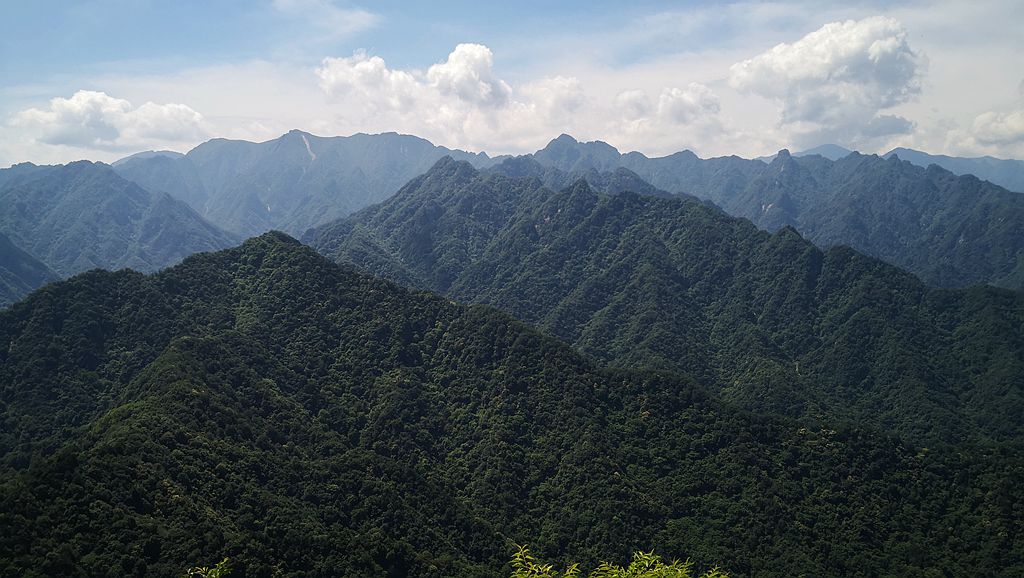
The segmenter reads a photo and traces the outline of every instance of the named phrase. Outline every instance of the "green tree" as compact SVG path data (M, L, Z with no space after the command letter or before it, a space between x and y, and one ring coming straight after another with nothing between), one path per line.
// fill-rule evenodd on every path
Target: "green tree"
M589 578L693 578L692 562L688 560L684 562L674 561L666 563L657 555L652 552L635 552L632 561L627 568L604 562L589 574ZM571 564L561 573L554 570L552 564L541 564L531 555L525 546L520 546L512 558L513 573L510 578L575 578L580 576L579 564ZM728 578L728 575L716 567L701 574L699 578Z
M212 567L193 567L187 570L182 578L225 578L231 573L229 558L224 558L223 560Z

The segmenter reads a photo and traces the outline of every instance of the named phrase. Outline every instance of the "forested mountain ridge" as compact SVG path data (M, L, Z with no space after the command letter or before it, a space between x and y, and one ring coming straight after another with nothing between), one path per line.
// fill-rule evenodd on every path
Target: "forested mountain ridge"
M959 453L923 452L863 428L807 428L786 419L748 414L714 401L691 381L676 375L603 370L571 349L489 308L462 306L339 267L283 235L271 232L231 250L194 256L157 274L94 271L48 286L0 314L0 573L24 576L126 574L174 575L197 560L233 559L237 576L305 575L500 576L514 540L552 561L622 558L638 547L723 565L733 576L845 575L1013 574L1023 569L1021 467L1008 446Z
M994 158L989 156L977 157L954 157L946 155L935 155L912 149L898 147L882 155L884 159L895 155L901 159L922 167L927 167L934 164L959 175L973 175L980 179L986 180L1012 191L1020 193L1024 192L1024 161L1019 160Z
M483 165L491 162L487 155L469 153L438 146L418 137L388 133L375 135L359 134L346 137L320 137L294 129L276 139L260 143L216 138L197 146L185 155L154 153L132 156L115 163L115 169L123 176L153 191L164 191L187 202L203 216L219 226L244 236L256 235L271 229L279 229L296 234L385 199L407 181L426 170L441 157L449 155Z
M153 193L121 177L105 164L80 161L66 165L48 166L20 165L0 171L0 230L14 243L64 277L93 268L115 269L129 267L145 271L153 271L177 262L192 253L222 249L236 244L239 239L205 221L187 205L163 193Z
M951 288L984 282L1016 289L1024 288L1024 197L972 176L958 176L937 166L925 168L895 159L853 153L834 162L818 155L795 157L782 150L770 163L730 157L701 160L689 150L654 159L635 152L623 154L603 142L580 143L564 134L531 156L543 165L568 171L629 169L659 189L675 193L684 193L714 202L734 216L747 218L770 232L789 225L822 248L843 244L911 271L930 284Z
M530 156L520 156L499 159L491 166L481 169L482 174L499 174L511 177L532 177L537 179L547 187L554 190L559 190L569 186L581 179L586 181L595 190L609 194L628 192L649 196L666 197L676 196L671 193L657 188L645 181L633 171L621 167L608 171L600 171L594 168L565 171L553 166L545 166Z
M753 410L870 424L929 445L972 439L1019 440L1024 401L1024 294L982 287L959 291L929 289L913 276L842 246L823 252L788 227L772 235L695 200L597 194L583 180L558 193L535 179L480 173L467 163L445 159L383 203L321 229L308 240L324 254L403 283L444 293L456 299L493 305L562 338L598 358L620 366L667 369L692 374L731 401Z
M217 226L247 237L275 228L297 235L383 200L446 154L485 169L503 161L502 173L535 176L557 191L583 176L601 191L631 190L643 194L686 194L713 202L733 215L747 218L770 232L789 225L822 248L845 244L915 273L931 285L953 288L984 282L1015 289L1024 289L1024 198L992 184L935 167L926 168L853 152L841 157L841 147L822 147L817 154L795 157L784 151L765 162L732 157L701 159L689 150L654 159L637 152L623 153L600 141L582 143L564 134L531 155L516 158L490 157L436 146L415 136L391 134L321 137L296 130L264 143L218 139L203 143L185 155L166 152L141 153L116 162L115 171L149 190L165 192L186 202ZM601 174L620 182L599 183Z
M0 309L17 301L35 289L49 282L55 281L60 278L45 265L15 245L4 235L0 232Z

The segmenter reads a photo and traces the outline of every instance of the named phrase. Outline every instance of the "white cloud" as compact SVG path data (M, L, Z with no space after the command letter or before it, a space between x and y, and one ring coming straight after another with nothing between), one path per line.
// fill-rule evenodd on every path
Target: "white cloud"
M871 17L865 19L829 23L791 44L782 43L759 55L733 65L730 70L729 84L738 90L776 100L781 106L780 123L791 130L795 139L820 140L822 136L856 145L872 138L908 132L912 127L911 122L891 114L885 116L879 112L911 101L921 92L923 72L928 67L925 58L910 47L905 29L897 20L886 17Z
M644 144L647 151L656 143L658 152L670 152L669 142L701 142L711 130L722 130L718 97L705 85L692 82L684 88L663 87L656 101L652 101L643 90L626 90L613 97L589 93L577 77L558 75L546 77L514 86L495 75L493 54L487 46L461 43L441 62L428 67L426 71L391 69L380 56L372 56L360 51L349 57L325 59L316 71L322 89L335 100L335 107L346 112L346 122L372 124L386 131L388 125L452 146L495 152L529 152L544 145L553 136L566 131L584 138L600 138L626 147Z
M645 90L639 89L631 89L620 92L614 99L614 106L620 113L623 119L628 122L637 121L646 117L651 113L652 107L652 103Z
M423 49L467 32L487 42L463 45L412 66L390 67L391 58L421 59L387 37L391 29L403 30L402 17L385 6L378 9L390 20L385 30L382 16L357 8L355 0L273 0L255 11L264 18L270 10L275 28L262 34L274 50L255 60L204 62L169 72L84 72L40 79L33 86L0 87L0 164L29 160L60 162L82 157L111 160L135 147L187 149L207 136L267 140L295 127L324 135L393 131L417 134L440 144L498 154L533 151L561 132L655 155L690 148L703 156L722 154L761 155L786 147L800 149L830 141L867 152L883 152L896 145L937 153L1024 157L1019 125L1024 109L1024 82L1015 68L1024 44L1015 24L1024 16L1024 3L1012 0L971 3L947 0L893 4L835 2L815 3L813 11L805 1L746 2L621 12L612 20L552 33L531 29L529 43L514 28L493 32L460 29L457 22L445 22L431 42L414 42ZM74 113L46 102L53 95L69 96L78 88L101 90L118 98L88 100ZM170 144L155 144L190 133L181 126L197 128L198 137ZM362 31L380 26L370 45L354 38ZM189 104L179 112L165 104L135 106L145 102ZM359 45L378 47L375 52L348 52ZM320 59L341 49L348 57ZM189 119L194 111L203 111L198 124Z
M329 94L356 93L371 99L370 105L379 106L383 104L398 111L408 111L410 107L422 104L424 100L446 100L450 102L461 101L470 106L501 107L509 105L512 90L508 84L492 75L493 55L488 47L476 44L459 44L444 62L432 65L425 73L390 69L381 57L368 55L365 51L358 51L350 57L326 58L316 72L322 89Z
M640 149L657 154L674 152L683 148L698 149L710 141L718 143L733 140L733 136L741 132L720 114L722 106L717 95L709 87L692 81L685 88L673 87L664 87L655 102L643 89L633 89L622 91L613 99L612 114L614 121L605 128L604 132L626 149Z
M555 76L530 83L520 87L519 92L523 99L531 104L532 113L541 115L543 119L551 123L560 122L574 114L587 104L587 98L581 82L576 77Z
M9 122L10 126L22 131L29 139L47 144L92 149L124 151L184 142L193 142L208 135L202 115L183 104L158 104L147 102L137 108L126 100L112 97L103 92L79 90L69 98L58 97L51 99L47 108L31 108L17 112Z
M985 155L1007 158L1024 158L1024 107L1003 111L987 111L977 115L967 128L955 126L949 127L945 135L946 140L944 149L951 154L968 156Z
M432 65L426 73L426 80L443 95L454 95L465 101L483 105L500 106L507 104L510 96L511 90L508 84L494 77L492 72L493 58L491 50L485 46L477 44L459 44L445 62Z
M674 88L667 88L662 91L658 103L658 116L672 124L685 124L712 118L720 112L719 100L709 88L699 83L690 83L686 89Z
M419 80L408 72L389 69L381 57L368 55L363 51L357 51L353 56L345 58L326 58L316 71L322 89L329 94L341 95L354 94L364 99L365 105L376 108L383 106L397 110L408 110L416 105L424 88Z
M983 145L1019 145L1024 144L1024 109L1019 109L1006 113L1000 113L991 111L980 114L973 122L971 131L975 139Z
M360 8L343 8L328 0L272 0L272 6L278 11L293 18L301 20L317 31L320 37L316 40L327 41L342 39L364 30L371 28L379 23L380 19L376 14Z

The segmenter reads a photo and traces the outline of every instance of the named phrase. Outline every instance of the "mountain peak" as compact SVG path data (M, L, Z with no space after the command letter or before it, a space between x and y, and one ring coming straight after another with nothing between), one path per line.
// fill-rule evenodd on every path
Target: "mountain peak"
M850 155L853 151L844 147L834 144L823 144L794 154L798 157L817 155L830 160L836 161Z
M257 241L268 243L276 243L292 245L302 245L298 240L283 232L278 230L272 230L250 239L246 243Z
M448 172L457 171L461 169L468 169L475 172L477 170L467 161L456 160L450 155L445 155L437 160L434 164L428 171L429 173L440 172Z

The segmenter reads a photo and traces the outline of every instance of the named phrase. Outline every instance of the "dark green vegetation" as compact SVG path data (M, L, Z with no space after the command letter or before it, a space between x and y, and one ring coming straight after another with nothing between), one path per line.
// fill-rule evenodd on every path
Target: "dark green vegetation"
M26 295L33 290L47 283L57 280L59 277L45 265L13 244L6 236L0 233L0 308L8 306Z
M591 578L694 578L693 565L690 561L682 562L678 561L666 562L652 552L636 552L628 566L624 567L604 562L587 575ZM526 547L521 547L513 556L512 562L513 570L511 578L577 578L581 576L578 564L571 564L562 572L555 571L552 564L541 564L530 554ZM699 578L729 578L726 574L716 568L702 573Z
M0 171L0 231L18 246L63 277L94 268L114 269L128 267L144 271L153 271L177 262L192 253L222 249L236 244L238 239L205 221L184 203L162 193L152 193L122 178L107 165L82 161L60 166L19 165Z
M271 233L229 251L198 255L156 275L94 271L41 289L0 314L0 576L176 575L198 561L232 558L232 576L508 576L512 542L531 544L541 557L561 566L570 559L592 568L601 559L625 560L637 548L691 557L699 568L719 564L733 576L792 576L794 569L816 576L1020 575L1024 570L1024 480L1019 452L995 445L958 452L928 452L856 426L818 427L732 409L691 381L671 374L610 370L492 309L462 306L339 267L283 235ZM752 232L763 252L805 245L793 235L771 238ZM594 196L579 189L559 198L566 220ZM979 307L1009 306L1017 296L983 290L972 301ZM846 252L835 256L885 270L891 270ZM838 318L827 320L853 330L873 327ZM883 295L873 281L860 281L868 295ZM560 215L552 204L550 230L558 230ZM614 202L640 204L636 196L620 195ZM809 247L802 252L809 260L822 256ZM712 253L709 266L725 267ZM755 324L749 339L763 339Z
M118 161L114 167L120 174L150 190L166 192L188 203L204 217L221 227L245 236L257 235L271 229L279 229L296 234L385 199L410 179L426 170L441 157L448 155L482 164L490 162L487 156L450 150L416 137L391 133L378 135L357 134L349 137L325 138L294 130L277 139L262 143L216 139L200 145L185 155L174 153L145 153Z
M920 443L943 444L965 440L1020 440L1024 430L1024 294L984 287L964 291L930 290L913 276L842 246L823 252L788 227L772 235L695 200L595 194L583 180L558 193L534 179L480 174L467 163L448 160L411 182L389 201L322 229L312 243L325 254L403 283L447 294L457 300L490 304L569 342L612 365L686 372L719 391L725 399L756 411L869 424Z
M771 163L730 157L701 160L688 150L662 158L649 158L637 152L622 155L604 142L580 143L564 134L532 157L542 164L566 171L630 169L657 188L674 193L684 193L712 201L734 216L746 218L770 232L790 225L820 247L847 245L913 272L932 285L954 288L983 282L1016 289L1024 289L1024 196L970 176L958 176L937 166L923 168L907 162L854 153L834 162L818 155L796 158L783 151Z
M590 187L600 192L611 194L630 192L642 195L669 198L680 196L661 190L646 182L630 169L620 168L603 172L593 168L573 170L569 172L550 166L544 166L529 155L501 159L493 165L482 170L482 174L498 174L510 177L533 177L545 186L554 190L560 190L569 186L582 179L586 181Z

